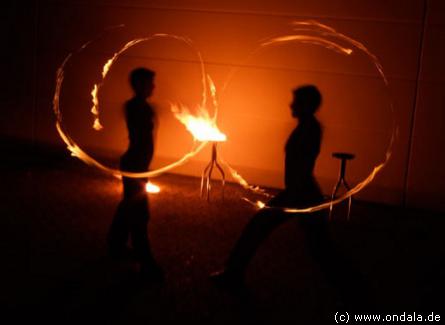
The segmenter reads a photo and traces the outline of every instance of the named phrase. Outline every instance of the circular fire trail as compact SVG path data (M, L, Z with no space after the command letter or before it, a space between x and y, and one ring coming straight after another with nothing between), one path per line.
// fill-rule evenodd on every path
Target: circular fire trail
M284 35L267 39L261 42L258 48L252 52L249 58L266 47L291 42L296 42L321 46L342 55L352 55L355 50L363 52L375 67L389 94L389 84L380 61L364 44L345 35L328 26L315 21L296 21L292 23L293 28L293 32L288 35ZM392 117L392 129L390 141L386 150L385 159L373 168L370 174L363 180L339 198L327 201L318 205L306 208L278 207L269 206L262 201L253 202L247 198L242 198L259 209L274 209L281 210L288 213L308 213L326 209L332 209L332 206L352 197L366 187L386 165L391 158L394 142L398 134L398 127L396 123L393 102L389 95L389 106ZM233 178L237 180L242 187L256 194L260 194L266 197L272 197L265 190L257 186L252 186L234 169L228 163L224 163L229 170ZM227 86L234 74L239 69L233 69L229 75L227 81L223 87L223 91ZM346 44L341 46L340 42Z
M175 168L185 163L203 149L207 143L215 137L226 137L216 127L217 108L216 103L216 89L211 79L206 73L202 57L199 51L194 48L192 43L189 39L175 35L157 33L148 37L135 39L128 42L108 60L103 67L101 80L93 86L91 93L93 105L91 112L94 116L94 121L93 128L100 131L103 127L100 121L100 116L98 94L105 81L106 77L112 66L122 54L130 48L140 43L162 38L172 39L184 43L192 49L196 54L200 64L202 79L202 98L199 108L200 115L196 116L190 114L187 108L183 106L172 105L172 111L179 120L186 125L193 135L195 140L193 148L181 158L177 161L156 170L138 173L125 171L108 167L92 157L86 152L70 137L63 124L63 120L59 102L62 87L65 74L65 68L72 56L82 51L90 45L94 40L89 41L84 44L76 51L68 54L58 69L56 75L56 85L53 100L53 110L56 117L56 128L61 138L65 143L72 156L76 157L87 164L94 166L105 172L118 176L122 176L134 178L152 178ZM209 90L213 100L214 108L214 117L210 117L206 108L207 104L207 91ZM193 126L191 131L189 127L190 123Z
M128 42L108 60L103 67L101 80L93 86L91 93L93 105L91 109L94 119L93 128L99 132L103 127L100 121L100 115L98 95L112 66L123 53L137 44L155 39L165 38L174 40L184 43L196 53L200 64L202 79L202 99L198 109L198 115L191 114L188 108L179 104L171 104L171 111L193 136L195 141L192 149L177 161L156 170L138 173L124 171L106 166L93 158L81 148L69 135L63 125L62 115L59 104L60 95L65 74L65 68L72 56L84 50L95 40L88 41L76 51L68 54L58 69L56 75L56 84L53 99L53 110L56 117L56 127L58 132L71 154L86 163L116 176L122 176L136 178L148 178L157 176L185 163L203 149L208 142L215 142L226 141L226 135L219 130L216 124L218 105L216 97L216 89L210 77L206 73L204 63L200 52L194 48L192 41L187 38L175 35L157 33L147 37L134 39ZM389 86L381 64L377 57L362 43L334 30L333 28L315 21L297 21L292 24L293 28L292 33L267 39L261 42L258 48L251 53L250 58L256 53L267 47L292 42L320 46L339 54L348 56L357 51L363 52L376 69L387 90ZM261 201L253 202L246 198L242 198L259 209L278 209L288 213L308 213L330 208L334 205L352 197L366 187L385 166L388 162L392 154L393 145L398 133L398 127L396 123L393 104L390 96L389 106L392 114L392 129L391 138L385 154L385 159L373 168L370 174L362 181L339 198L327 201L318 205L306 208L280 207L272 207ZM266 197L272 197L266 190L250 184L233 168L221 158L221 161L236 181L244 188L256 194L260 194ZM207 91L211 95L214 114L211 118L207 108ZM224 91L237 69L232 69L222 90Z

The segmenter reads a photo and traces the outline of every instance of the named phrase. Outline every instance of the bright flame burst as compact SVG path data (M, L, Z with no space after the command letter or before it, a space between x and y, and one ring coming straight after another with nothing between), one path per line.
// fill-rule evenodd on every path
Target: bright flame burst
M148 181L145 186L145 188L146 192L152 194L156 194L160 192L160 187L153 183L149 181Z
M204 92L203 97L203 104L197 108L197 115L193 115L186 106L179 104L171 104L171 111L180 122L185 125L186 129L192 134L195 140L202 142L206 142L210 141L215 142L223 142L227 140L226 135L219 130L216 124L218 109L218 102L216 96L216 87L212 79L207 74L207 82L211 97L214 110L214 116L210 117L209 113L205 106L206 102L206 97Z
M211 141L214 142L223 142L227 140L226 135L220 131L216 125L215 120L210 117L208 111L201 107L198 110L198 114L195 116L190 113L187 107L180 105L172 104L171 109L175 116L180 122L184 124L187 129L193 136L197 140L203 142Z

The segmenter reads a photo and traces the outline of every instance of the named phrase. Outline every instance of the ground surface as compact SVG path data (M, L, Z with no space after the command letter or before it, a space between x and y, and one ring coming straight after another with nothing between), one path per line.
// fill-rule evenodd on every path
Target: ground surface
M162 193L150 197L152 218L149 227L153 249L158 260L166 272L166 283L160 287L140 283L131 264L117 265L105 257L105 239L107 230L120 197L120 182L79 163L57 157L27 160L10 157L3 162L0 232L1 236L1 305L14 319L29 316L63 324L91 322L119 324L195 323L200 324L274 323L288 321L304 324L335 323L333 316L339 307L338 298L306 251L298 222L289 222L278 229L261 248L249 267L246 281L250 290L248 296L238 297L214 287L208 277L209 273L222 267L234 242L255 211L240 199L246 193L235 185L227 184L225 200L221 202L217 190L211 204L199 198L199 179L170 175L163 176L155 180L162 188ZM445 219L437 214L370 205L357 202L353 205L351 222L338 220L330 225L338 246L356 262L371 284L381 312L412 312L424 310L439 313L440 300L434 298L443 291L445 244L443 233Z

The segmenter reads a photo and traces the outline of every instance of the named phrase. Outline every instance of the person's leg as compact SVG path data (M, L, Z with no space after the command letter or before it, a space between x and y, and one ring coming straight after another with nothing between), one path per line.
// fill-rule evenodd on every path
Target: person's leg
M130 227L130 223L131 207L137 188L135 185L133 180L128 178L123 178L123 197L118 206L111 225L108 234L108 248L110 256L119 257L126 257L128 254L128 249L127 245L129 237Z
M162 279L162 271L156 262L153 256L148 236L148 223L150 218L149 209L148 198L145 192L145 182L141 181L139 183L139 194L137 198L133 203L131 209L131 218L130 229L132 244L138 261L139 261L141 268L141 273L158 279Z
M122 200L119 204L108 233L108 250L110 255L117 257L122 255L126 253L129 231L129 226L125 216L127 215L126 202Z
M152 256L151 250L148 237L148 225L149 217L148 202L145 198L145 200L139 200L133 205L131 229L131 237L133 246L136 254L138 258L141 262L146 261L153 262L154 260Z
M339 295L342 301L350 308L357 309L363 307L371 308L370 290L357 265L340 250L332 238L329 230L327 221L328 215L326 211L321 211L305 216L299 220L304 232L308 250L314 261L317 263L328 282Z
M255 254L261 244L267 239L274 229L289 219L286 215L282 213L270 210L264 210L257 213L244 229L240 237L236 243L227 261L227 268L243 274L248 264Z

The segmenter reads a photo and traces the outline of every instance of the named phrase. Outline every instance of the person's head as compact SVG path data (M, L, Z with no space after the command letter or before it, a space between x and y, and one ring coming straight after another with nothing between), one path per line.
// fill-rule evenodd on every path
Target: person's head
M136 96L146 98L151 96L154 88L154 82L155 72L151 70L140 67L142 68L137 68L133 70L130 74L130 84Z
M306 85L297 88L293 90L293 100L290 106L292 111L292 116L297 118L301 118L313 116L317 111L321 105L322 97L319 91L316 86L312 85Z

